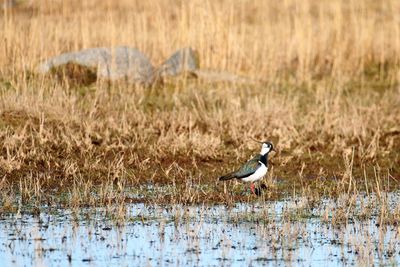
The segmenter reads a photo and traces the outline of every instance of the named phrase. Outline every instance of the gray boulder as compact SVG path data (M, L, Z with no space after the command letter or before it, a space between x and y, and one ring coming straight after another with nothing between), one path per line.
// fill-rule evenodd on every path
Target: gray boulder
M142 53L134 48L124 47L115 47L114 49L108 48L91 48L75 52L61 54L61 55L54 57L40 64L37 70L42 73L48 73L57 68L62 67L68 64L74 64L91 69L96 70L97 78L111 80L111 81L122 80L124 79L130 83L141 83L145 84L149 83L154 71L154 69L148 58Z
M177 51L168 59L163 63L161 65L155 72L155 78L172 77L184 74L194 74L199 68L199 60L198 53L190 47L188 48L184 48Z
M40 64L37 71L44 74L51 73L68 77L72 81L79 81L79 83L89 84L99 79L114 81L118 81L122 80L132 84L153 85L159 82L168 81L168 78L179 76L186 76L194 77L200 80L213 83L220 82L251 84L258 83L259 81L236 75L225 71L203 70L199 68L199 60L198 53L190 47L178 50L157 68L154 68L149 59L137 49L122 46L113 48L91 48L75 52L61 54L46 61Z
M153 67L149 59L142 53L136 49L127 47L117 47L113 48L91 48L75 52L61 54L46 61L40 64L38 68L38 72L43 73L48 73L58 68L61 68L69 64L77 65L95 71L97 79L104 79L112 81L123 80L127 81L128 83L150 85L165 78L179 75L185 73L191 73L198 69L198 58L195 51L190 48L184 48L176 52L157 69Z

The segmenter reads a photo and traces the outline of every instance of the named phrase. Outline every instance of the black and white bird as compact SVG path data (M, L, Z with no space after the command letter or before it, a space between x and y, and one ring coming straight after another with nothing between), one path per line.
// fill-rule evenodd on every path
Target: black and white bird
M268 155L271 151L275 151L272 143L267 141L263 142L255 141L263 144L261 149L260 154L254 157L248 161L241 167L236 171L225 175L219 178L220 181L224 181L234 179L244 182L250 182L251 184L250 188L251 188L252 193L259 195L255 191L255 187L254 182L261 180L268 172Z

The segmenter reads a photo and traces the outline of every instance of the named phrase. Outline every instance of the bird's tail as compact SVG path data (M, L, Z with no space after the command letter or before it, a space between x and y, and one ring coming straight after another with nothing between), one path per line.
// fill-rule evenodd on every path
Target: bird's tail
M219 180L222 181L230 180L234 178L236 178L234 174L235 173L230 173L226 175L220 177Z

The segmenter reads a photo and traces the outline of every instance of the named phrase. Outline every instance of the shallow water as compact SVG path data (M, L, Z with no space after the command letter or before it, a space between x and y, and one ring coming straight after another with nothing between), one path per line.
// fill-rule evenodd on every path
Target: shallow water
M0 258L1 266L80 266L84 265L97 266L170 266L185 265L208 266L231 266L298 265L309 266L355 264L390 264L397 265L400 261L399 230L397 226L378 226L375 216L363 221L351 220L346 224L338 224L334 226L321 220L321 214L334 202L328 201L306 216L299 216L304 201L300 199L295 201L288 200L284 201L253 204L238 204L232 208L221 206L165 207L136 204L127 207L127 220L120 226L108 218L106 209L88 210L81 210L79 216L69 210L43 209L39 216L25 215L2 215L0 222ZM392 198L394 204L399 198L395 194ZM287 215L295 213L297 217Z

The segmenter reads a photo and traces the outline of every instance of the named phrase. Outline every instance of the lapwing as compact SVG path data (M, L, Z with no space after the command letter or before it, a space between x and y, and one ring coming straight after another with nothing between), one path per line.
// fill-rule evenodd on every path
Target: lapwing
M260 154L254 157L248 161L241 167L236 171L225 175L219 178L220 181L224 181L234 179L244 182L250 182L251 184L250 188L253 194L259 195L260 193L259 191L255 192L255 187L254 182L261 180L267 173L268 169L268 155L271 151L275 151L272 143L267 141L263 142L253 140L263 145L261 149Z

